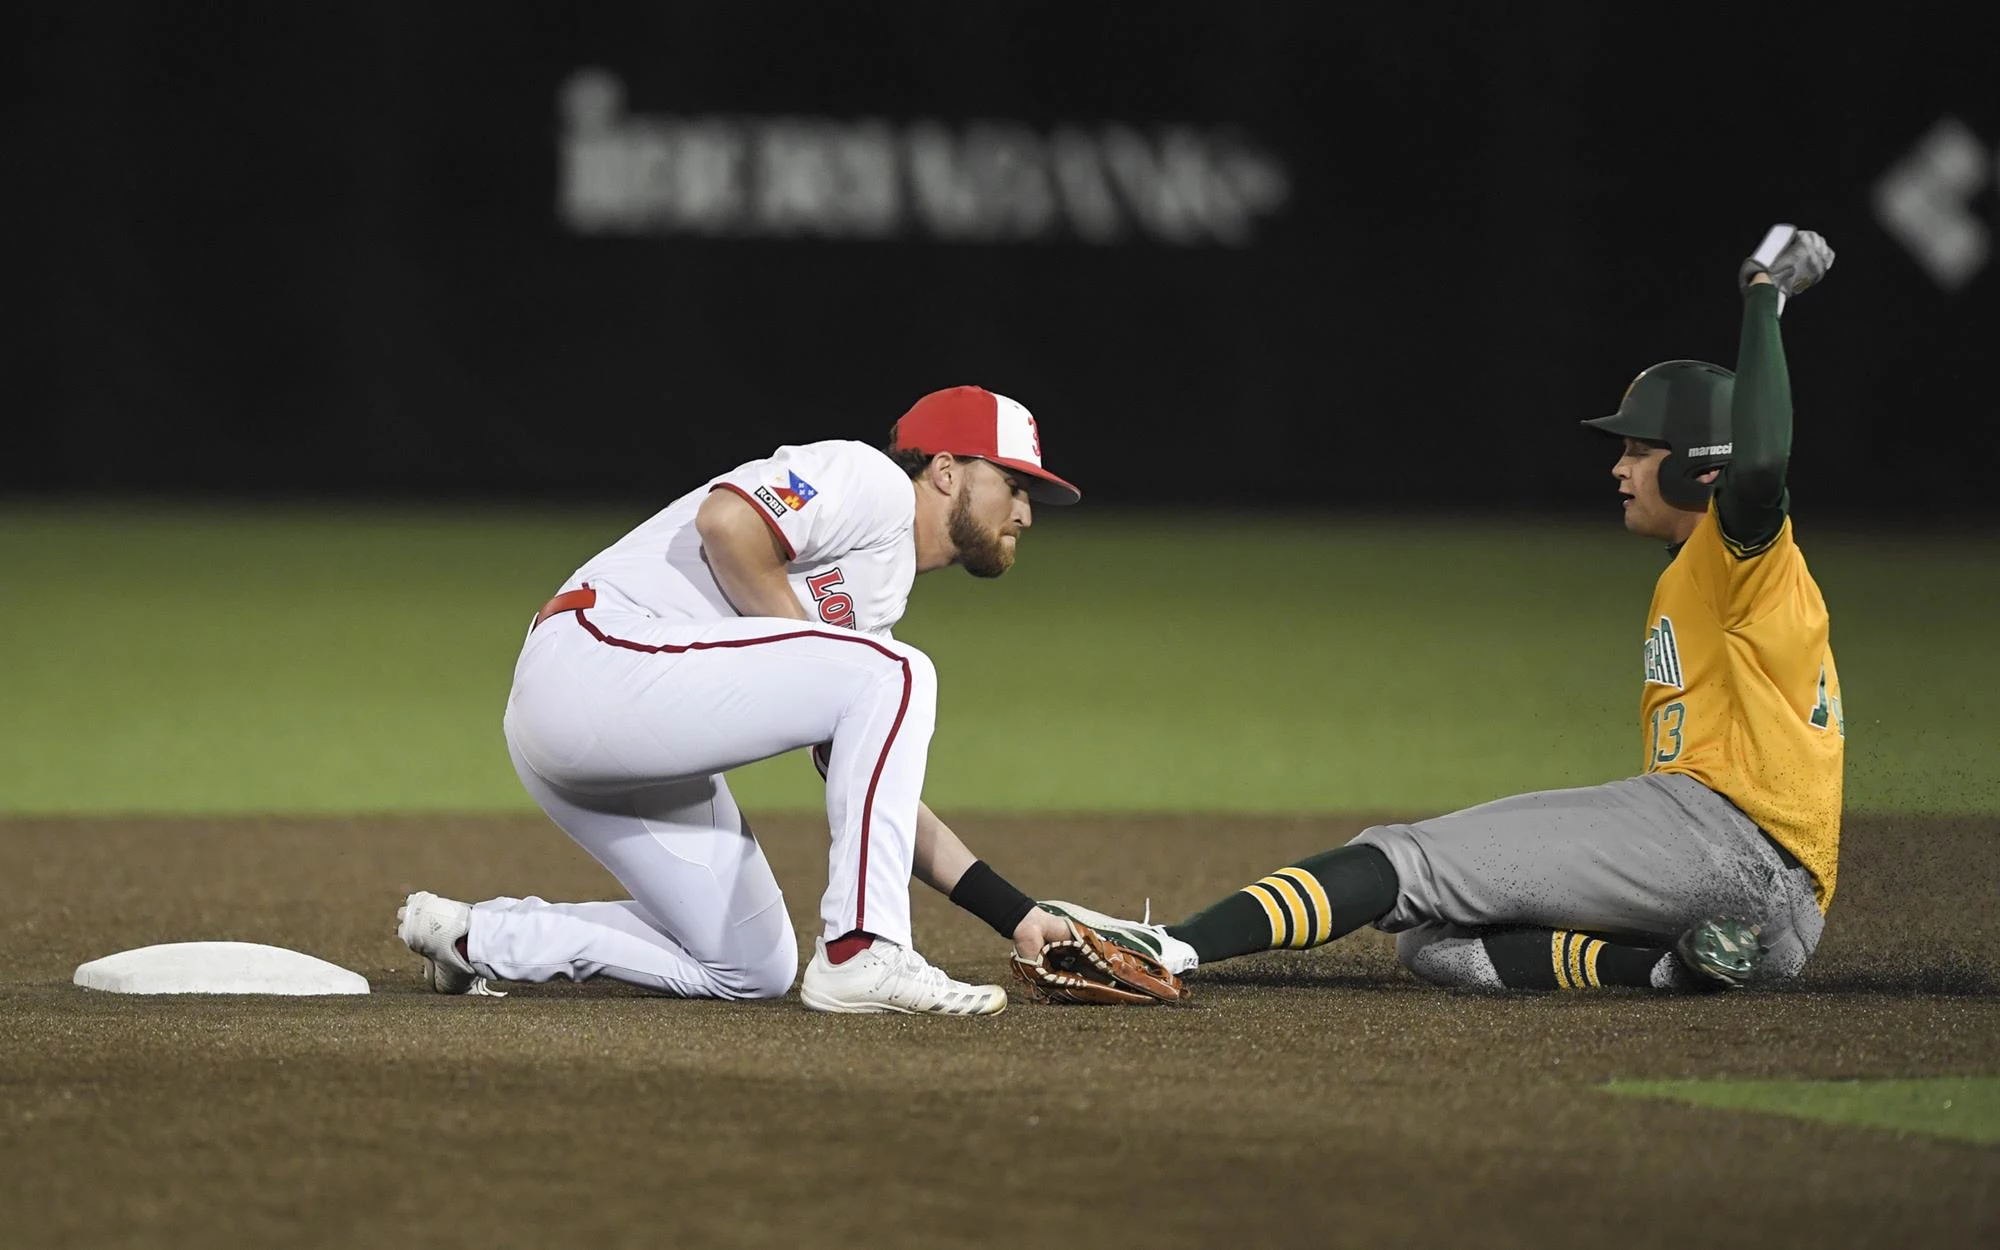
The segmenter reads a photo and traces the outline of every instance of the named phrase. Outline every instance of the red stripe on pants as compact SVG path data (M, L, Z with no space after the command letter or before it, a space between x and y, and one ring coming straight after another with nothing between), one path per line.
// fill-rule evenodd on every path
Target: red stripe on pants
M744 648L804 638L815 638L867 646L897 664L902 671L902 693L897 712L871 775L865 796L860 836L860 874L857 887L855 930L865 930L866 876L873 807L878 785L889 754L907 713L914 683L908 660L874 640L858 636L807 629L761 638L659 645L645 644L610 636L599 629L578 609L575 613L577 622L600 643L648 654L680 654L692 651Z

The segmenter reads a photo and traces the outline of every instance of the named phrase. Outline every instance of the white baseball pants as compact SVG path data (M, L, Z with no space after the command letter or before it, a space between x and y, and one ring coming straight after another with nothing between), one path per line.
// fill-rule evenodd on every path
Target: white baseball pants
M825 795L832 839L820 919L827 939L859 929L907 947L912 942L909 897L917 811L935 719L936 676L928 657L905 644L839 628L787 619L746 618L696 624L661 622L601 586L595 607L553 616L531 631L519 659L504 723L509 750L523 783L542 809L631 893L628 901L553 904L537 898L499 898L475 904L467 949L481 974L520 982L604 975L684 997L779 997L789 989L797 970L797 945L775 877L721 776L730 769L802 747L832 742Z

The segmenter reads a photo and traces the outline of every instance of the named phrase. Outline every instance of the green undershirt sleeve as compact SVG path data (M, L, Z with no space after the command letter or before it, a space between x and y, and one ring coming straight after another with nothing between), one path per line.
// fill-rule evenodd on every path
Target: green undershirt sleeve
M1760 283L1746 290L1731 413L1733 452L1718 486L1717 503L1723 536L1739 556L1753 555L1767 546L1780 532L1788 509L1786 470L1790 453L1793 418L1789 378L1779 325L1776 287Z

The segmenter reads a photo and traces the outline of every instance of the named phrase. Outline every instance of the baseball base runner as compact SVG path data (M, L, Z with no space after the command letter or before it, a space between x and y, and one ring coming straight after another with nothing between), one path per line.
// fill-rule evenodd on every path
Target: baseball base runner
M1641 640L1643 774L1599 786L1515 796L1431 820L1370 827L1348 844L1275 871L1179 924L1163 926L1117 919L1068 902L1042 905L1160 959L1175 972L1260 950L1317 947L1367 923L1396 934L1399 962L1424 979L1443 985L1565 990L1612 986L1691 991L1796 975L1816 947L1836 887L1845 725L1825 603L1794 538L1786 482L1792 421L1791 388L1779 330L1780 303L1817 283L1834 259L1819 235L1777 226L1738 271L1743 305L1737 372L1694 360L1667 361L1637 375L1615 413L1583 424L1621 441L1614 474L1630 532L1667 543L1670 560L1656 586Z

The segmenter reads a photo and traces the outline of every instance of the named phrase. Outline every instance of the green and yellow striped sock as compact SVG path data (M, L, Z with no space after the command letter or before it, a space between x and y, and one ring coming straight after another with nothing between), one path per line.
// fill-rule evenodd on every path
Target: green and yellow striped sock
M1288 866L1240 890L1257 900L1270 925L1268 949L1307 949L1331 940L1331 904L1317 877L1297 866Z
M1387 858L1373 846L1346 846L1308 858L1255 881L1168 930L1174 936L1193 945L1203 964L1244 954L1275 949L1306 949L1329 942L1386 914L1395 904L1399 885Z
M1651 988L1654 969L1670 951L1612 941L1589 933L1564 929L1524 928L1492 933L1482 940L1502 984L1515 989L1548 990L1573 990L1612 987Z

